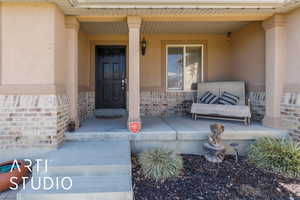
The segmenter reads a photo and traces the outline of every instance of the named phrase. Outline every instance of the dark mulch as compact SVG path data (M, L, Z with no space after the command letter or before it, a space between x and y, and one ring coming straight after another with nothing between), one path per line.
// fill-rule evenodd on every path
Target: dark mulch
M184 169L179 177L168 179L162 182L157 182L151 179L144 177L137 161L136 155L132 155L133 169L133 183L135 200L222 200L283 200L300 199L295 197L295 187L300 193L300 180L285 178L281 176L259 169L252 164L248 163L245 158L240 158L240 162L236 163L234 158L229 156L220 164L215 164L207 162L203 156L189 155L183 155L184 163Z

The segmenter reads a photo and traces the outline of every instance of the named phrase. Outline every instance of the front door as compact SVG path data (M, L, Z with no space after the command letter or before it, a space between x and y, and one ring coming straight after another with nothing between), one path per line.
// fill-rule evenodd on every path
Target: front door
M125 84L126 56L126 48L118 46L96 46L95 59L96 57L95 68L96 75L95 78L95 89L96 93L95 100L96 100L95 105L96 109L103 108L125 108L125 99L126 99L125 95L126 93Z

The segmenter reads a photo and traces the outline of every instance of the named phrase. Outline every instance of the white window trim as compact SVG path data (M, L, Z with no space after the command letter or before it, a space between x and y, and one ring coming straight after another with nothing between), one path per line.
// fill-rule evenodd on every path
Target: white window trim
M165 83L166 87L166 91L171 92L178 92L178 91L182 92L197 91L195 90L185 90L184 87L184 71L183 74L183 89L175 89L177 88L171 89L173 88L169 89L168 86L168 48L171 47L183 47L183 57L184 67L186 64L186 57L185 59L186 51L186 47L201 47L201 53L202 51L201 60L201 80L199 81L203 82L204 80L204 53L205 55L204 49L204 45L202 44L169 44L171 45L166 45L166 78L165 76L166 80Z

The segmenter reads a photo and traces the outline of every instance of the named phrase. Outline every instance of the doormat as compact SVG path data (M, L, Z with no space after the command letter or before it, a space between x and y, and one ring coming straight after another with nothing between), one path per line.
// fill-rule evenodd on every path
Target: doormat
M95 117L98 119L110 119L121 118L125 116L126 114L126 110L124 109L97 109L95 112Z

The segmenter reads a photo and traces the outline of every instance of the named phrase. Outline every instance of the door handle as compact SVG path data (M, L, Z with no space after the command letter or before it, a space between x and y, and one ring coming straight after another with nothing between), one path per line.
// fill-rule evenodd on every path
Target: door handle
M126 79L122 79L121 84L122 90L126 90L125 89L127 83L127 79L125 78Z

